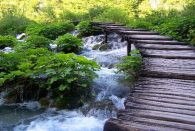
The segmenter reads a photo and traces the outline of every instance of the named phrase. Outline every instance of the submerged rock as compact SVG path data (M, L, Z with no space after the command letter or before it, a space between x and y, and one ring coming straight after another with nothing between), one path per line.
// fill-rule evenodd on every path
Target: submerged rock
M111 45L107 44L109 43L104 43L102 42L101 44L97 44L92 47L92 50L96 50L105 51L109 49L111 49Z
M102 43L99 49L100 51L104 51L110 49L111 49L111 47L108 43L104 43L103 45Z

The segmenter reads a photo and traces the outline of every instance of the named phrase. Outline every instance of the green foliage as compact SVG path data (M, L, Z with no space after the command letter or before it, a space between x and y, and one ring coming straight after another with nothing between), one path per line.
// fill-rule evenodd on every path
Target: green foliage
M28 45L29 43L30 47L35 48L49 48L49 44L51 43L51 40L47 38L42 36L32 35L31 37L30 35L26 41Z
M1 69L0 78L0 88L8 92L8 100L12 97L16 98L14 102L19 102L23 100L38 100L46 97L48 93L52 94L49 99L54 99L56 106L58 102L62 102L64 107L69 108L74 107L80 105L83 100L90 96L90 90L89 86L93 79L97 76L94 71L100 68L94 61L88 60L84 57L73 54L55 54L51 52L46 49L40 48L35 49L29 49L24 51L11 53L8 54L0 53L0 71ZM64 99L66 101L60 101Z
M158 10L154 11L149 14L145 14L147 15L143 18L140 18L135 20L131 20L129 24L129 26L136 28L145 28L153 30L157 30L156 31L161 33L161 34L170 36L177 40L190 42L191 44L195 44L194 42L195 22L195 15L191 12L195 12L195 2L193 5L193 3L183 8L185 9L181 11L171 10L170 11L164 10Z
M40 57L35 68L35 69L38 70L37 74L36 74L38 78L40 74L44 74L48 77L46 83L41 83L45 86L44 87L52 91L53 92L53 96L57 102L57 105L59 101L63 106L67 107L70 107L74 105L78 105L80 101L89 96L90 92L89 93L90 89L89 86L91 81L96 77L96 74L93 72L100 67L94 62L86 59L85 57L81 56L77 56L74 54L57 54L50 57ZM71 102L74 101L73 103Z
M92 20L98 17L99 16L109 8L105 6L96 6L94 7L89 9L88 12L89 19Z
M74 21L86 20L89 20L88 14L86 13L77 12L77 13L69 11L70 10L67 10L63 12L59 15L59 19L63 21L66 20L75 22Z
M116 65L116 66L118 70L118 72L123 72L125 75L127 80L131 80L129 81L134 82L138 77L142 64L142 58L138 50L133 50L135 51L132 51L130 56L125 56L122 60L122 62Z
M116 8L109 8L100 15L95 19L106 22L110 22L119 23L127 24L129 21L129 17L127 13L128 12L123 11L122 9Z
M130 22L128 23L131 23L127 25L130 27L135 28L142 28L149 29L153 27L153 25L151 23L140 18L141 19L130 19Z
M40 35L42 35L50 39L55 40L58 36L63 35L73 30L74 30L74 25L69 23L56 23L52 24L48 26L40 32Z
M10 14L5 15L3 18L0 19L0 35L13 35L15 36L17 34L23 33L25 30L28 24L33 23L32 21L28 19L23 16L17 16Z
M26 32L27 34L32 35L41 35L45 37L50 39L55 40L58 36L63 35L73 30L74 30L74 25L70 23L64 22L60 23L58 23L46 24L48 25L44 24L29 25L31 26L27 27Z
M79 32L79 36L88 36L92 34L94 30L90 22L88 21L83 21L79 23L76 27L76 28Z
M2 49L6 47L12 47L18 43L16 38L12 36L1 36L0 34L0 49Z
M66 34L62 36L60 36L56 39L57 49L59 51L63 51L65 53L74 53L72 52L76 53L80 53L78 52L81 51L82 47L83 43L82 45L82 40L70 34Z

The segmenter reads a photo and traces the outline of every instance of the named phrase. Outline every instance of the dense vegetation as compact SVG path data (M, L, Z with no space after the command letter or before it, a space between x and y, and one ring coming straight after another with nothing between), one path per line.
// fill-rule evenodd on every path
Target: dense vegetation
M41 26L38 24L34 25L34 29L31 24L25 29L28 36L24 42L20 42L12 36L0 36L0 48L9 47L13 47L15 51L10 53L0 52L0 91L6 91L7 95L7 103L21 102L28 100L39 100L43 106L54 106L60 108L73 108L82 105L87 98L91 96L90 85L93 79L98 75L94 72L100 68L94 61L88 60L85 57L74 54L80 52L82 48L82 40L70 34L64 34L74 29L74 25L67 23L60 24L64 28L58 28L59 24L53 25L54 23L50 24ZM57 53L52 52L50 49L50 43L57 43Z
M147 28L152 30L156 30L165 35L171 36L179 40L186 41L190 43L195 44L195 18L194 14L195 10L195 4L194 0L109 0L111 1L103 0L61 0L31 0L29 5L29 1L23 0L15 0L9 1L5 0L1 0L0 5L0 35L14 35L18 33L24 32L27 26L31 23L33 28L28 29L28 33L33 33L34 27L36 34L40 34L46 37L54 40L58 36L63 34L72 29L72 26L65 26L62 24L60 24L63 21L79 21L81 20L94 21L113 22L126 24L132 27L138 27ZM35 21L41 23L45 23L58 22L59 24L55 24L48 26L39 25L34 26ZM67 29L63 29L63 27Z

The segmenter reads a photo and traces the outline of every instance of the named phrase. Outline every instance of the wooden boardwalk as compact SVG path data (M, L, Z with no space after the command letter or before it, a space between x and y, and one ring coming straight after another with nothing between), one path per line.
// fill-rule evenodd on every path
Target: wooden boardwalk
M105 24L97 23L93 26L99 27L108 32L115 32L119 34L124 38L135 45L137 49L139 49L143 57L144 64L141 72L140 77L132 93L128 97L125 103L125 109L119 111L116 118L112 118L107 121L104 127L104 131L118 131L151 130L164 131L195 130L195 48L182 42L174 41L170 37L162 36L159 33L145 30L146 29L131 29L126 27L122 25L113 24L109 23Z

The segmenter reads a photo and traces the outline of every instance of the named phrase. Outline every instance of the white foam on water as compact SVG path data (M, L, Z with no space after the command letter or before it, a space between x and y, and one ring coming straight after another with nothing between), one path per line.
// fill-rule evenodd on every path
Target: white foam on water
M5 53L10 53L15 51L10 47L5 47L5 48L1 50L1 51Z
M17 40L21 42L25 42L28 36L26 35L28 34L22 33L21 34L17 34L16 37Z
M72 34L74 36L78 36L79 32L78 30L75 30L69 33Z
M110 101L111 99L113 103L117 109L125 109L124 102L125 102L125 98L120 98L114 95L113 95L109 97Z
M15 127L14 131L24 131L22 130L29 131L101 131L103 130L103 126L105 122L105 120L101 120L94 117L93 116L87 117L78 112L70 111L65 111L65 112L59 115L49 117L41 118L31 122L30 125L27 126L22 124L16 127Z
M50 49L52 49L53 50L57 48L57 44L50 43L52 44L50 44Z

